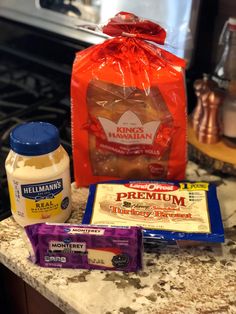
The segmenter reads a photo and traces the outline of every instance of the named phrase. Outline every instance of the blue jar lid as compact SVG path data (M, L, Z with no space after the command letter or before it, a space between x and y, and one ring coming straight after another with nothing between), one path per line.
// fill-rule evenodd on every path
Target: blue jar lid
M31 123L26 123L18 126L13 129L10 135L10 145L12 150L17 153L21 155L30 156L34 156L46 154L53 151L59 147L60 143L59 132L57 128L53 125L49 123L43 122L29 122Z

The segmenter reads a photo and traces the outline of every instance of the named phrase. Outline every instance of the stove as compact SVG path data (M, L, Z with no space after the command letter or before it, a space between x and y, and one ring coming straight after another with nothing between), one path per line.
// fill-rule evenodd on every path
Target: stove
M33 121L44 121L54 124L59 130L62 144L72 160L71 139L70 114L70 81L71 69L76 51L86 48L88 45L84 44L74 43L64 38L56 36L46 32L38 31L37 29L2 19L0 21L0 46L0 183L0 220L10 215L10 207L6 175L4 166L5 160L9 151L9 135L12 129L17 125L21 123ZM73 181L73 165L71 161L71 175Z
M4 163L9 150L9 135L11 131L17 124L32 121L47 121L58 127L62 144L71 158L70 109L70 83L71 71L75 53L88 47L92 44L101 43L106 36L97 31L95 24L102 24L119 11L129 11L146 18L153 19L168 26L172 29L182 29L175 38L176 51L170 50L178 55L187 59L190 63L193 49L192 45L185 45L188 37L188 29L191 29L193 43L196 34L198 15L201 0L184 0L173 6L173 0L146 0L145 2L138 0L134 3L124 0L34 0L0 0L0 220L10 215L10 208ZM71 173L73 181L73 166L71 162Z

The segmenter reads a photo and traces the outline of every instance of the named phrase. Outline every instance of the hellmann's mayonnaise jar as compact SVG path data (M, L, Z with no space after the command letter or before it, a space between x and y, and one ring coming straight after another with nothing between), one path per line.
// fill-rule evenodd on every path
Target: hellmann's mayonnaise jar
M11 149L6 160L5 165L7 174L12 214L17 223L22 226L42 222L64 222L69 218L71 211L71 185L69 163L69 156L61 145L58 130L54 125L43 122L30 122L18 126L14 128L10 135L10 143Z

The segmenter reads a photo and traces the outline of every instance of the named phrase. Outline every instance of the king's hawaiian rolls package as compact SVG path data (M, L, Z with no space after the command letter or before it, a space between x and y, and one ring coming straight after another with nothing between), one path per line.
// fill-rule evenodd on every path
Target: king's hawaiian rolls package
M119 181L99 183L90 186L88 202L83 220L84 224L95 224L111 226L141 226L143 229L144 244L149 245L155 244L166 245L171 245L175 244L182 246L209 243L217 243L224 242L224 232L216 189L216 185L205 182L169 181L140 181Z
M75 179L77 186L86 186L90 184L106 180L129 179L155 179L180 180L185 178L186 156L186 110L185 75L184 71L185 61L159 47L165 43L166 31L159 25L151 21L140 18L133 14L122 11L101 28L102 32L112 37L99 44L77 53L73 66L71 84L72 130L73 158Z
M53 224L43 223L26 226L25 229L28 241L31 261L43 267L64 268L98 269L103 270L113 270L131 272L136 272L142 268L142 233L141 228L131 227L118 227L90 226L71 224Z

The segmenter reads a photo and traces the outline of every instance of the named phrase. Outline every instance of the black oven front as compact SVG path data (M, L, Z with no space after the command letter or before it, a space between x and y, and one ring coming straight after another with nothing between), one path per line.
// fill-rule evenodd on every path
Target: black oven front
M32 121L44 121L49 122L57 126L60 132L61 140L62 144L69 154L71 156L70 100L70 80L71 70L76 51L79 51L89 46L83 42L75 41L43 30L1 18L0 21L0 185L0 220L10 215L10 207L6 174L4 165L9 149L9 135L11 131L17 124ZM71 173L73 181L73 166L71 162Z

